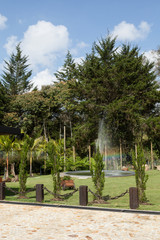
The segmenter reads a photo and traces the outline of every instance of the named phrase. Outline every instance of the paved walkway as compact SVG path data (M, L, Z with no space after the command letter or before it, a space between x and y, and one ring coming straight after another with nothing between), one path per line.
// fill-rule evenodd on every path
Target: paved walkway
M0 239L19 240L26 240L30 239L35 240L44 240L48 239L65 240L110 240L119 239L126 240L130 239L149 240L151 239L156 240L160 239L160 215L151 215L132 213L110 212L78 209L56 208L52 207L30 206L16 204L16 205L0 203Z

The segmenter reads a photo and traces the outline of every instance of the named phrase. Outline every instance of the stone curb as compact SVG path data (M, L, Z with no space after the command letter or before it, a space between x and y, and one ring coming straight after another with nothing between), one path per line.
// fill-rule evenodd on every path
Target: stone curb
M38 203L21 202L13 201L8 201L0 200L0 203L6 204L17 205L35 206L48 207L62 208L75 209L89 210L100 211L114 212L127 213L141 214L156 215L160 215L160 211L148 211L140 210L122 209L107 208L95 207L81 206L65 205L58 205L54 204Z

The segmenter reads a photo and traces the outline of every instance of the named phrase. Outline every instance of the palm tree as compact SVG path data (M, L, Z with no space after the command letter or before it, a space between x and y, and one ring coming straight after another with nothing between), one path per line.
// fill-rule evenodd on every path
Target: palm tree
M29 146L30 158L29 156L30 162L30 176L32 176L32 169L33 157L33 153L38 147L41 142L42 142L43 138L44 137L41 137L34 139L28 136L28 142Z
M40 156L42 153L44 156L44 173L46 173L46 163L48 155L47 151L47 147L48 141L47 140L43 138L43 139L39 145L38 145L36 149L37 151L38 156Z
M1 150L5 152L6 154L6 173L5 178L8 178L9 176L9 152L13 149L15 144L14 141L14 137L12 136L7 135L3 135L1 136L0 137L0 146Z
M51 138L47 144L47 150L49 163L51 167L51 171L53 180L53 191L56 196L58 192L59 194L60 188L60 167L61 151L61 141L57 142L54 140L52 139Z

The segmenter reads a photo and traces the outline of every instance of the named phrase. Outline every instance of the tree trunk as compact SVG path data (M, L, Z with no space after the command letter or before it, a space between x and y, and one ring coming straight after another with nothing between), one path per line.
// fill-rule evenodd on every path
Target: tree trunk
M120 167L122 170L122 159L123 161L122 156L122 143L120 138Z
M9 153L7 153L6 160L6 178L10 177L9 176Z
M12 163L11 166L11 176L12 174L15 178L16 173L15 175L15 163Z
M135 156L137 160L137 144L135 144Z
M32 150L30 153L30 178L32 175Z
M73 161L75 164L76 160L76 157L75 146L72 146L73 152ZM70 129L71 139L71 141L73 137L72 128L72 123L70 119ZM73 144L73 143L72 142L72 144Z
M43 119L43 122L44 134L46 140L48 143L47 131L46 130L45 119Z
M71 138L71 140L73 135L72 132L72 124L70 119L70 126Z
M88 148L89 152L89 166L91 169L91 148L90 144Z
M75 164L76 161L76 157L75 146L72 147L73 151L73 161Z

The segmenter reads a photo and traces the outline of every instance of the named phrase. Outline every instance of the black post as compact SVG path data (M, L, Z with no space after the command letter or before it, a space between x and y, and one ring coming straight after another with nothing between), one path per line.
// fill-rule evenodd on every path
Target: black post
M5 198L5 182L0 182L0 200L4 200Z
M42 202L44 199L44 191L43 184L37 184L36 187L36 201L38 202Z
M139 206L138 189L139 188L134 187L130 187L132 188L129 188L129 192L130 204L130 208L133 209L137 209Z
M80 186L79 189L79 204L83 206L87 206L88 202L88 186Z

